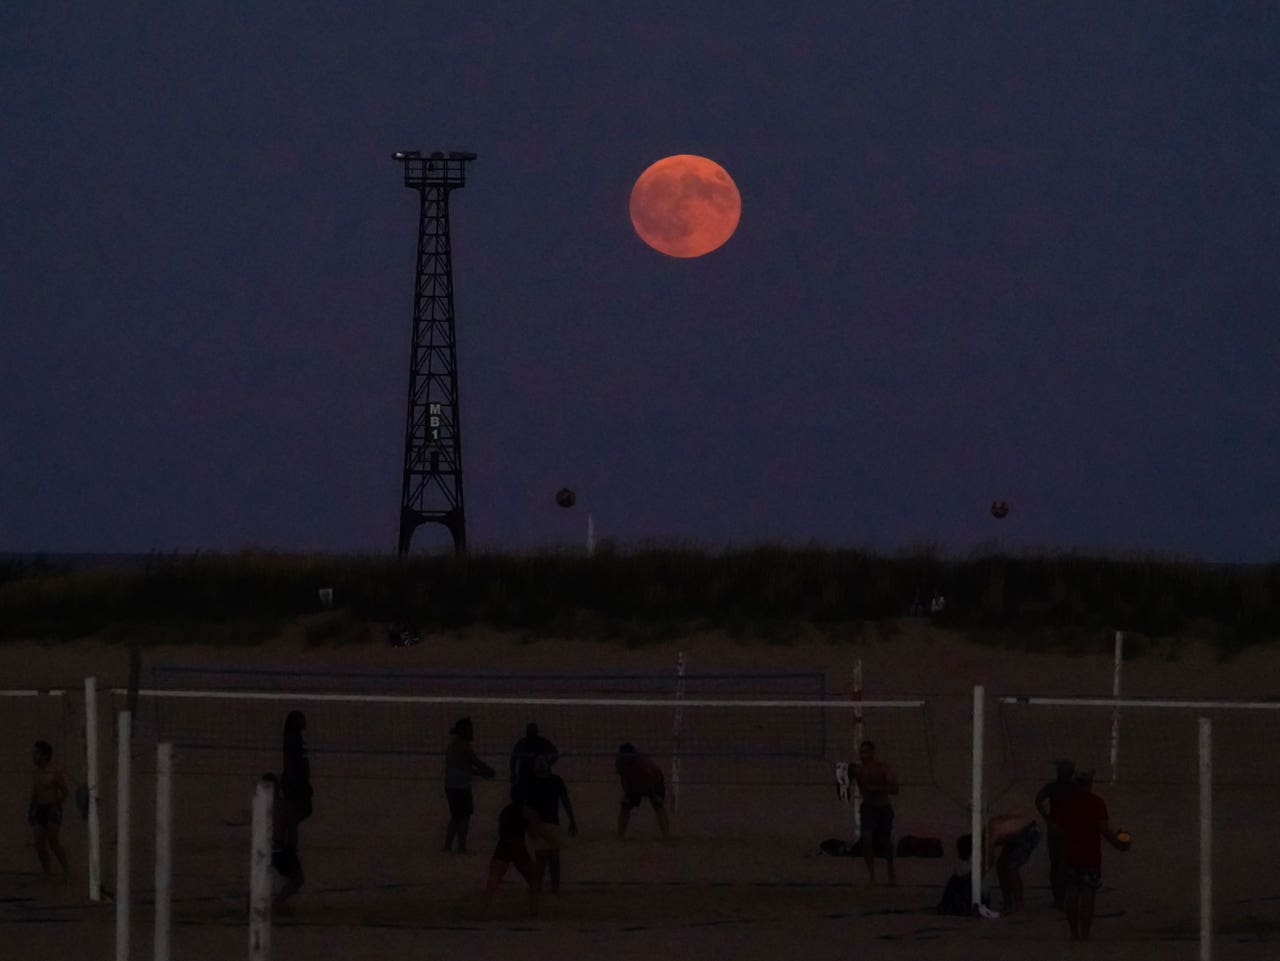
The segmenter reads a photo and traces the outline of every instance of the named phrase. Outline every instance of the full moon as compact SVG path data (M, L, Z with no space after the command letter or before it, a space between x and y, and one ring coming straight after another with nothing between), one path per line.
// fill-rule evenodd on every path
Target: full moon
M702 256L721 247L735 231L740 220L741 200L735 183L726 171L713 161L700 156L683 154L666 157L649 166L637 179L631 193L629 209L632 223L638 236L655 250L673 257L690 258Z

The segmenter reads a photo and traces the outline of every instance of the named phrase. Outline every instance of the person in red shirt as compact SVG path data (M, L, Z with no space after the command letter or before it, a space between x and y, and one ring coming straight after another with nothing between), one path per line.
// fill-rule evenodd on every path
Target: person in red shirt
M1092 792L1094 771L1085 770L1076 772L1074 789L1062 793L1058 806L1058 823L1062 833L1063 859L1066 870L1066 895L1065 904L1072 940L1089 939L1097 891L1101 888L1101 840L1105 838L1116 850L1127 851L1128 845L1119 839L1109 824L1107 807L1102 798Z
M624 839L632 810L637 807L647 798L653 808L663 839L669 838L669 822L665 807L665 782L663 772L649 756L639 753L631 743L624 743L619 747L615 766L621 782L623 793L617 826L617 838Z

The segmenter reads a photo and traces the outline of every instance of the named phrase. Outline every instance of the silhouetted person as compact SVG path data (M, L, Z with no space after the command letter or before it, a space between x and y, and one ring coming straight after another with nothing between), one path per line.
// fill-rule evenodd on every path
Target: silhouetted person
M471 719L464 716L450 730L451 739L445 754L445 792L450 814L444 846L444 851L451 851L456 837L459 853L466 853L469 823L474 810L472 786L472 775L478 775L486 779L492 779L496 774L495 770L477 757L473 749L474 731Z

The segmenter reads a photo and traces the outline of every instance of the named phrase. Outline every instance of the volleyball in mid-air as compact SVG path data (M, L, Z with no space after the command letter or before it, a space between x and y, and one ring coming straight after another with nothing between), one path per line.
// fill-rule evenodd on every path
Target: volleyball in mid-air
M1001 519L1007 516L1009 512L1009 506L1007 502L1002 500L992 502L990 510L994 518Z
M561 488L555 495L556 503L562 508L567 509L573 507L576 502L576 494L571 489L565 488Z

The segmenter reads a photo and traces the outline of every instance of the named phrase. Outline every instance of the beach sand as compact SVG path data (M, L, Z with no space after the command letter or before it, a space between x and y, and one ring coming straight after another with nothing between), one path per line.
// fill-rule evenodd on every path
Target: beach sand
M443 745L454 714L477 718L477 752L500 770L531 711L521 708L371 709L308 702L317 813L301 827L306 886L272 928L275 958L447 957L453 961L520 955L552 957L771 959L1076 957L1158 959L1198 957L1198 843L1195 709L1124 712L1116 784L1110 783L1110 709L1066 715L1000 707L1003 695L1110 696L1114 664L1109 652L1074 656L977 645L913 620L853 643L751 644L708 634L641 646L486 635L428 637L415 646L311 646L291 637L254 647L157 646L141 652L141 684L180 676L156 667L234 667L249 686L256 672L281 671L334 674L373 673L364 689L445 694L439 683L393 681L397 676L455 672L666 674L672 696L680 651L692 674L805 672L824 675L828 698L850 697L855 659L861 661L867 699L924 699L928 710L866 710L865 732L903 776L895 833L941 837L947 857L899 860L899 887L869 886L861 860L818 854L821 839L851 836L854 811L836 796L830 761L855 752L850 712L837 712L822 731L821 756L799 764L683 756L673 841L662 842L649 809L636 810L626 842L613 838L619 792L606 757L574 757L574 744L636 739L669 769L670 708L615 716L599 710L545 727L567 755L558 768L569 784L582 833L565 843L563 893L545 896L540 918L527 917L523 885L511 873L486 919L477 906L507 782L478 782L469 855L439 851L446 815L437 756L404 756L403 744ZM100 690L104 882L114 887L116 742L111 712L127 702L107 692L130 682L130 649L89 642L0 646L0 689L66 687L66 698L0 700L0 810L10 814L0 841L0 930L7 956L97 960L114 952L114 907L87 900L86 825L69 805L63 835L74 863L71 882L57 887L41 878L24 816L30 781L30 743L36 736L73 746L55 758L76 779L85 773L76 749L83 725L83 678L94 675ZM933 911L952 866L951 842L969 827L973 685L987 689L988 811L1031 811L1035 790L1052 775L1051 749L1068 746L1081 766L1096 766L1113 825L1134 832L1134 847L1124 855L1104 848L1104 885L1091 947L1071 945L1064 918L1050 904L1043 844L1027 864L1028 910L999 920L940 917ZM260 749L178 747L175 763L173 957L191 961L247 954L248 809L256 774L278 766L280 704L247 706L239 701L205 705L196 719L216 733L267 725ZM1215 958L1270 959L1280 950L1280 869L1276 862L1280 711L1223 719L1213 746L1221 780L1214 790ZM1269 699L1280 676L1280 652L1257 648L1223 664L1207 646L1187 640L1172 657L1154 652L1124 663L1125 697ZM147 697L139 698L133 755L132 957L150 957L153 907L154 741L184 714L160 715ZM714 732L722 740L772 744L774 714L750 714ZM328 754L321 748L339 738L368 754ZM560 693L579 693L572 679L560 679Z

